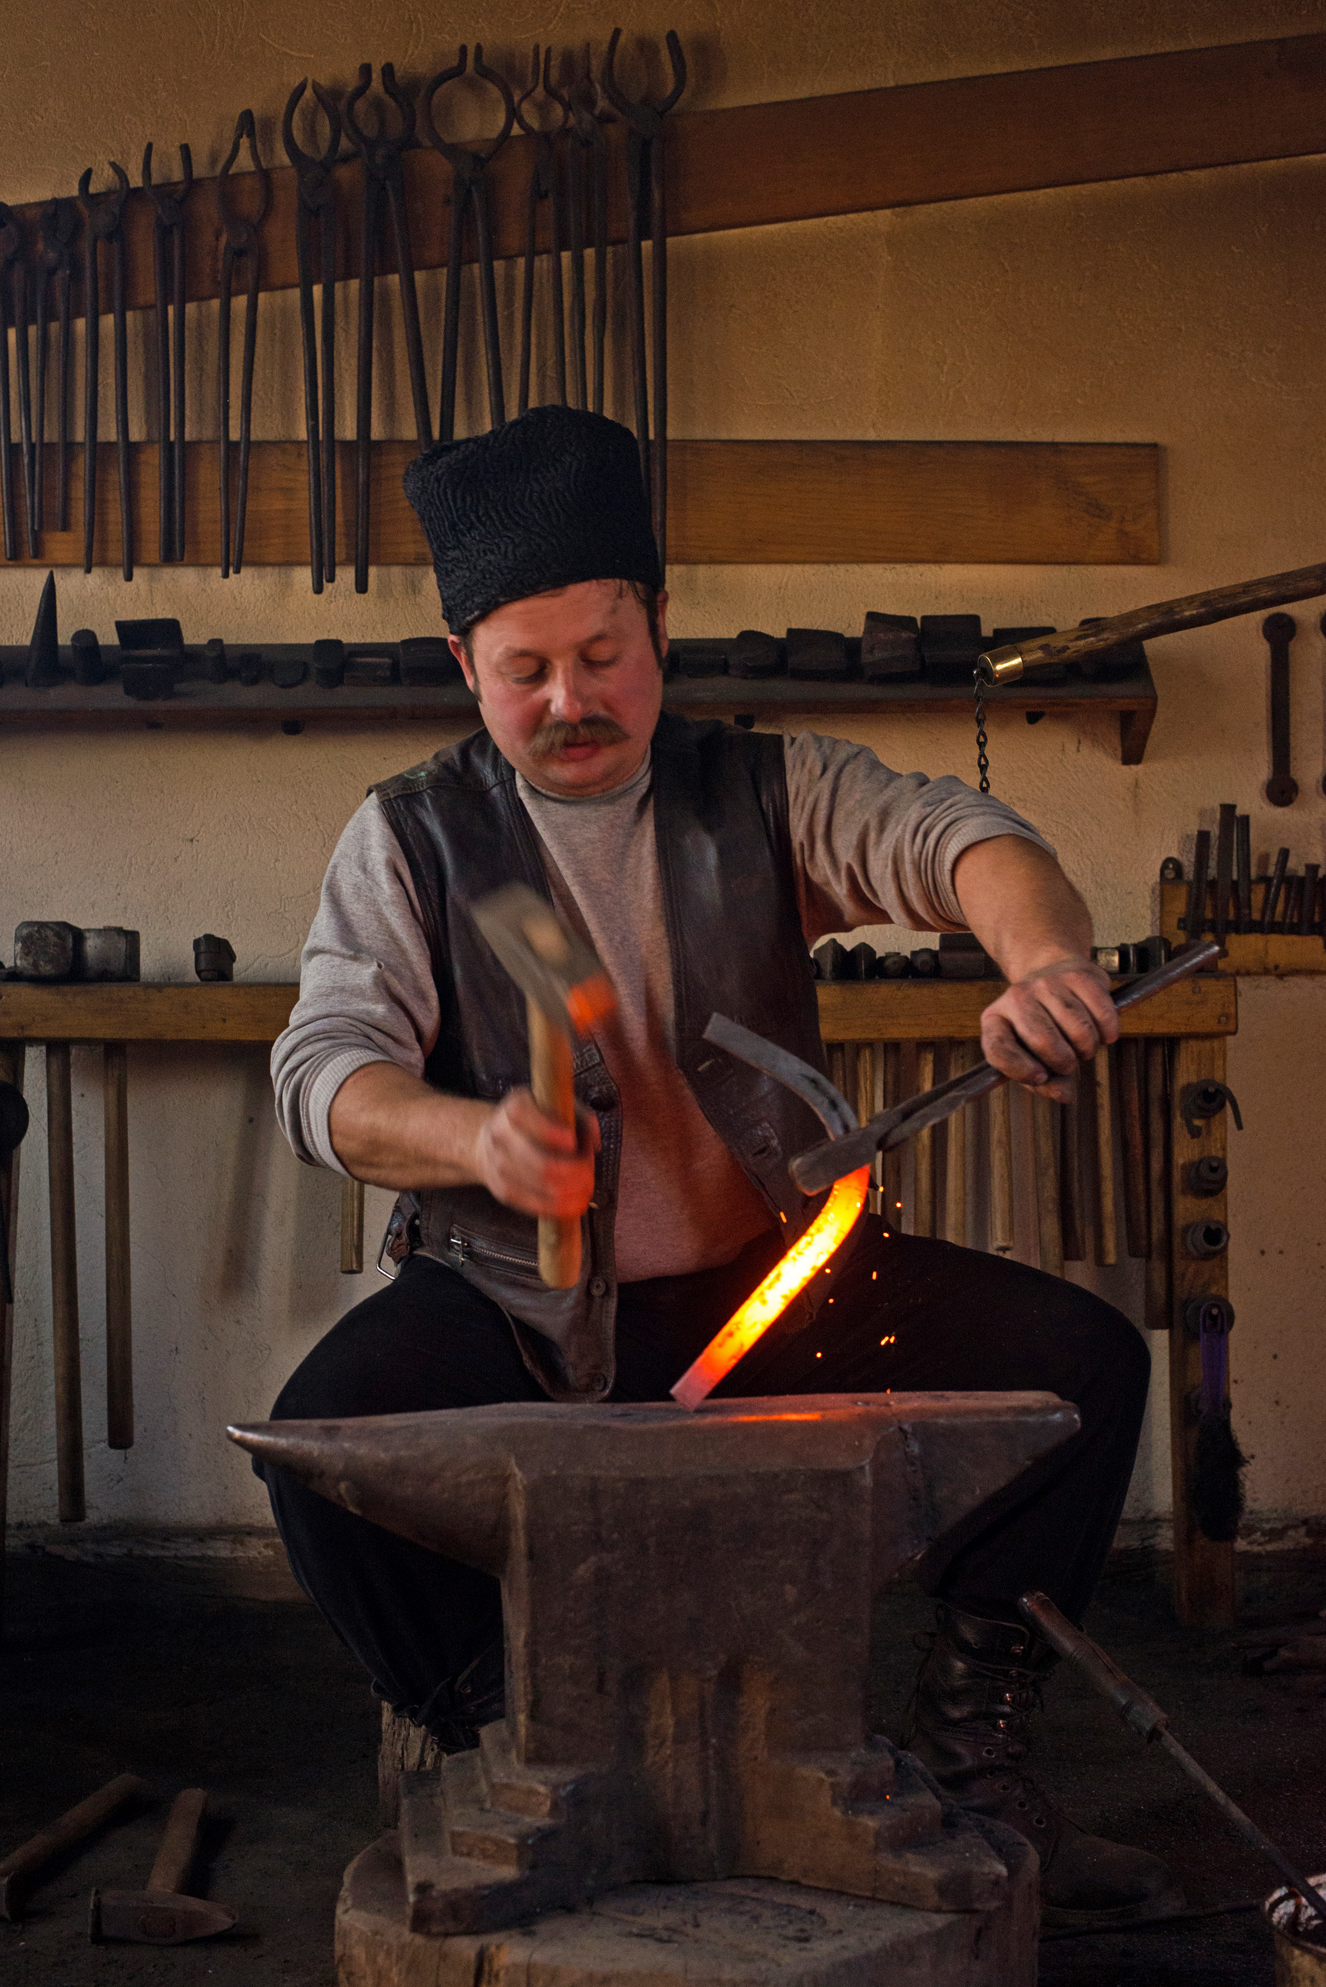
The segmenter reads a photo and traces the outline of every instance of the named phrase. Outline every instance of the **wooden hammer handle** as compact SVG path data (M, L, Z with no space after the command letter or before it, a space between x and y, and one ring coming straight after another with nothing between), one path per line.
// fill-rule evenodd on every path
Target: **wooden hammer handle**
M208 1802L208 1791L201 1788L187 1788L177 1796L171 1808L146 1887L152 1891L185 1892L196 1856Z
M574 1131L576 1126L572 1044L565 1030L549 1019L541 1007L529 998L527 1004L532 1093L536 1104L544 1114ZM581 1268L581 1223L579 1218L540 1217L538 1225L538 1252L540 1277L552 1289L569 1289L578 1282Z
M76 1805L0 1862L0 1914L13 1921L21 1916L22 1898L40 1873L54 1859L89 1836L129 1801L137 1798L146 1788L140 1777L123 1773Z
M76 1233L70 1049L68 1042L49 1042L46 1049L47 1079L49 1197L58 1503L60 1521L77 1522L85 1519L83 1436Z

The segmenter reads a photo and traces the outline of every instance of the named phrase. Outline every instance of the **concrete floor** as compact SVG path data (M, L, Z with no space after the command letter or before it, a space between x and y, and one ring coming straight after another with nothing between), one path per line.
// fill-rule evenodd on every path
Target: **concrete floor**
M32 1550L10 1555L6 1631L0 1656L0 1855L118 1771L145 1776L159 1801L108 1832L35 1893L23 1925L0 1924L0 1975L8 1987L89 1987L120 1982L216 1982L218 1987L332 1987L331 1921L342 1866L378 1831L375 1771L377 1716L362 1676L298 1594L274 1552L247 1558L68 1557ZM1116 1561L1088 1627L1170 1711L1178 1734L1285 1849L1314 1871L1326 1867L1326 1700L1242 1675L1232 1635L1179 1629L1171 1619L1164 1567ZM1170 1859L1198 1908L1261 1898L1276 1883L1162 1756L1145 1753L1100 1701L1062 1671L1049 1690L1043 1776L1079 1820L1135 1839ZM85 1914L89 1887L143 1884L169 1797L190 1783L212 1788L217 1815L201 1889L238 1909L241 1929L227 1939L170 1950L88 1946ZM1044 1987L1267 1987L1275 1976L1268 1936L1255 1912L1240 1911L1127 1934L1046 1940L1040 1975ZM1243 1559L1245 1615L1279 1620L1326 1605L1326 1556L1277 1553ZM911 1638L928 1624L927 1604L907 1588L882 1601L874 1699L881 1727L894 1732L917 1658Z

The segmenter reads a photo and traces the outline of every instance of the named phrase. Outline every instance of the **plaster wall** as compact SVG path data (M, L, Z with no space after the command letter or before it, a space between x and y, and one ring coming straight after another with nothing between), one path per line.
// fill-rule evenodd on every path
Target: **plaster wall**
M1165 563L1158 569L1039 567L694 567L671 572L673 631L687 635L793 623L858 629L864 609L984 612L985 624L1072 620L1318 559L1326 446L1318 348L1326 307L1326 162L1314 159L810 223L679 242L673 247L672 420L676 435L1155 440L1165 449ZM220 1432L224 1420L260 1416L305 1348L377 1279L338 1274L339 1181L298 1166L276 1134L261 1051L182 1046L129 1051L138 1443L124 1456L103 1447L100 1063L93 1051L74 1051L89 1515L102 1521L185 1526L262 1522L266 1500ZM253 732L0 735L0 934L30 915L139 927L145 978L187 980L195 932L228 933L244 979L291 980L329 849L369 782L429 754L445 734L382 724L348 736L312 725L299 737ZM993 788L1041 824L1092 904L1101 940L1137 937L1152 926L1155 872L1227 798L1252 812L1255 851L1291 842L1296 863L1323 859L1323 639L1307 604L1294 653L1297 804L1287 815L1266 808L1265 650L1253 621L1171 639L1154 652L1161 710L1143 766L1120 767L1114 719L991 717ZM6 102L27 107L0 127L0 191L13 202L69 189L84 164L190 138L198 171L215 168L240 105L253 104L269 156L287 90L306 71L342 83L366 54L424 76L451 50L431 20L399 0L357 5L241 0L214 7L66 4L35 13L6 54ZM1317 1352L1323 1236L1326 980L1245 984L1229 1069L1248 1123L1232 1154L1233 1394L1256 1516L1326 1513ZM1322 29L1326 5L1278 0L1075 8L1057 0L1001 4L818 5L790 33L750 0L687 1L647 27L676 25L691 52L697 107ZM400 636L436 628L436 599L427 569L379 570L362 600L343 582L315 601L301 569L251 569L224 584L209 571L59 574L61 626L110 629L115 614L178 614L190 639ZM55 1516L42 1068L28 1057L34 1122L22 1173L11 1518L37 1524ZM895 766L973 776L974 740L965 717L841 721ZM514 65L532 39L602 41L614 20L597 4L532 10L490 2L457 26ZM299 435L291 298L264 299L258 433ZM1129 1510L1142 1517L1168 1505L1164 1409L1145 1437ZM26 640L38 591L30 575L0 570L0 641ZM194 433L209 433L199 337ZM389 1197L369 1190L368 1236L380 1233ZM1108 1291L1136 1310L1135 1276L1123 1269ZM379 431L409 432L399 392Z

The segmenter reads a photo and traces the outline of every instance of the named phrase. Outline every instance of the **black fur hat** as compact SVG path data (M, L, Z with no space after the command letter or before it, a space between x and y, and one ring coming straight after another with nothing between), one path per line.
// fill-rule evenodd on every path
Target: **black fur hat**
M544 591L594 579L620 579L661 587L662 577L635 439L624 426L596 414L549 404L530 410L491 432L458 441L437 443L408 465L403 489L420 519L431 550L444 615L452 632L459 634L497 607Z

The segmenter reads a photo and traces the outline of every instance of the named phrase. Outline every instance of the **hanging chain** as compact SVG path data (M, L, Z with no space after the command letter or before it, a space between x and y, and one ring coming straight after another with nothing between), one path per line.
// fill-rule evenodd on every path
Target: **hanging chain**
M978 667L974 674L974 692L979 790L984 796L990 792L989 768L987 749L988 741L982 677Z

